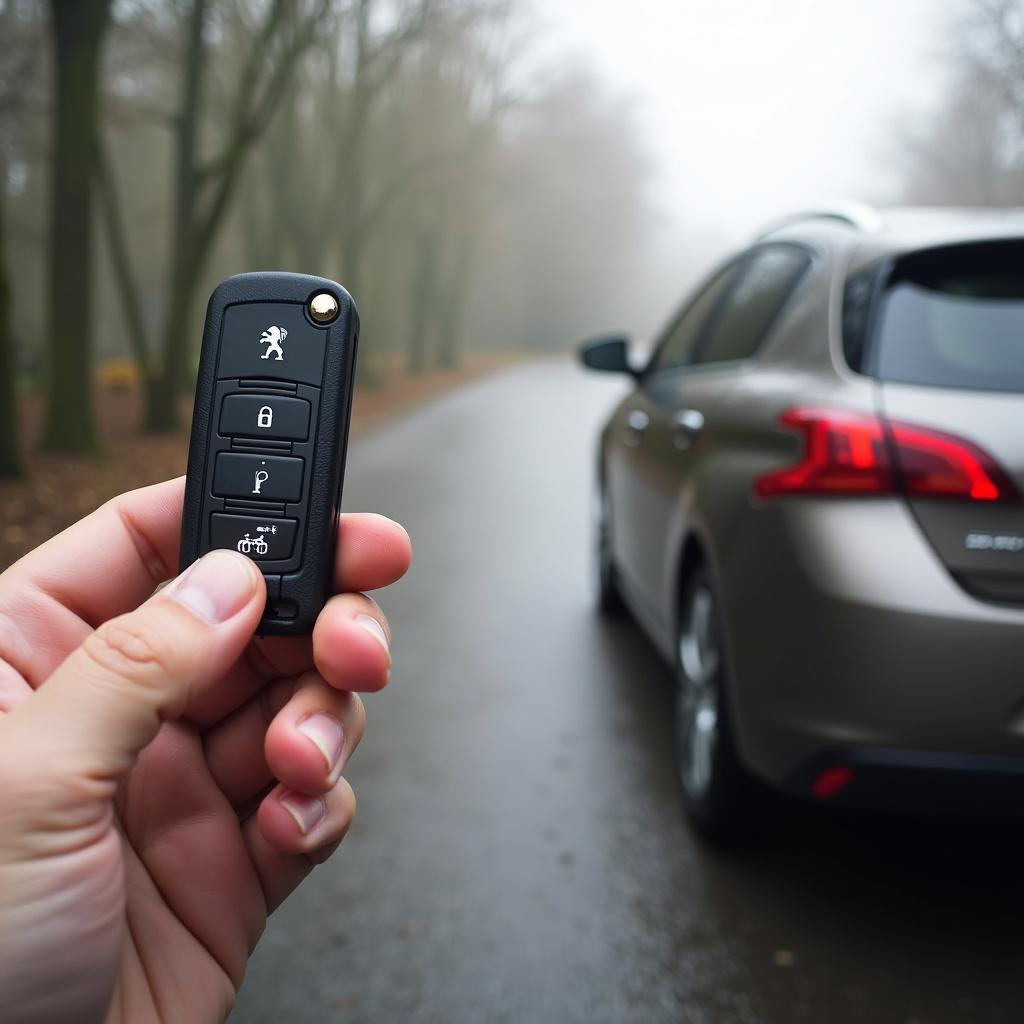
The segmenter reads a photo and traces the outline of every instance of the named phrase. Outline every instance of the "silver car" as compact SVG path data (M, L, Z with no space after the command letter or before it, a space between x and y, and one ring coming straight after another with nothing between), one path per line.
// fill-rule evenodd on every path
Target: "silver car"
M600 604L609 612L625 603L677 672L676 723L678 772L687 811L699 830L720 835L747 819L762 783L820 800L907 800L940 808L960 795L1024 793L1024 213L1015 211L900 210L882 213L852 205L800 215L777 226L710 274L670 323L643 369L632 367L625 337L600 338L581 350L585 366L634 375L637 383L602 431L597 458L596 557Z

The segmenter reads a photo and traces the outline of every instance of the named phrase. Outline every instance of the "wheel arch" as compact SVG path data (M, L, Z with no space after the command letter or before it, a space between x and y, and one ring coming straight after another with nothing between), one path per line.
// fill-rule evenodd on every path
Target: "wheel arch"
M685 584L690 574L698 567L708 567L711 561L706 541L695 531L691 531L684 538L679 548L673 585L672 628L674 632L679 630L682 599Z
M744 729L742 714L742 702L735 674L734 661L732 656L734 635L729 618L727 598L723 592L714 549L707 536L697 529L691 529L681 542L676 564L673 616L673 647L681 625L682 601L685 584L690 574L697 568L704 568L717 595L719 606L719 627L721 631L722 651L726 672L722 683L724 697L733 732L733 739L740 762L749 770L749 761L745 754Z

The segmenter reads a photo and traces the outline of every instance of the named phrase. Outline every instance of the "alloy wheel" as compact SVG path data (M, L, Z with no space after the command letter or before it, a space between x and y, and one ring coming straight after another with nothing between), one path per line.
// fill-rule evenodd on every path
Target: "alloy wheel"
M701 799L712 782L715 752L719 738L720 677L721 655L718 636L717 613L713 594L706 585L699 584L691 591L685 607L679 637L679 689L677 701L677 725L679 770L683 787L692 799Z

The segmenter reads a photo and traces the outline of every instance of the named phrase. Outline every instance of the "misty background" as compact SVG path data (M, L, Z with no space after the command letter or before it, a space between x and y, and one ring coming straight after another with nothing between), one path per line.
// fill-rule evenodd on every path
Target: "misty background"
M855 5L792 0L767 5L731 0L532 3L526 0L83 0L79 3L2 0L0 4L0 228L9 297L0 310L5 415L29 394L41 403L39 434L8 416L0 426L4 473L17 472L16 446L62 451L102 451L93 378L139 390L138 426L156 434L177 429L187 411L206 295L231 272L277 268L335 276L354 293L363 316L360 386L458 364L474 351L560 352L592 333L619 328L647 340L709 264L775 217L840 196L880 203L1017 205L1024 191L1022 13L1017 0L866 0ZM59 54L66 67L95 63L96 103L72 82L62 109L54 72ZM62 43L51 12L62 10L68 26ZM96 115L95 160L87 123Z

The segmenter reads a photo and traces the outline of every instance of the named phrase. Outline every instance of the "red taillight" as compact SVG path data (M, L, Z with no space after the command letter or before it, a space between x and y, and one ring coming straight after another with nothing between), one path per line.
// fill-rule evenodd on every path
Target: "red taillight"
M805 433L805 451L797 465L763 475L755 485L756 493L762 497L802 494L880 495L902 493L915 497L933 497L980 501L1019 501L1020 493L1002 469L980 447L958 437L898 422L885 424L877 418L851 412L810 408L795 408L784 413L780 422Z
M797 407L784 413L780 422L805 433L805 448L803 457L797 465L764 475L756 482L756 493L762 497L795 494L879 494L892 492L894 488L892 465L881 424L875 419L851 413Z
M854 770L847 765L832 765L820 772L813 781L810 788L811 793L816 799L825 800L838 796L854 779Z
M913 496L958 498L985 501L1019 500L1019 492L1012 482L988 454L974 444L957 437L900 423L892 423L890 429L902 484L906 492Z

